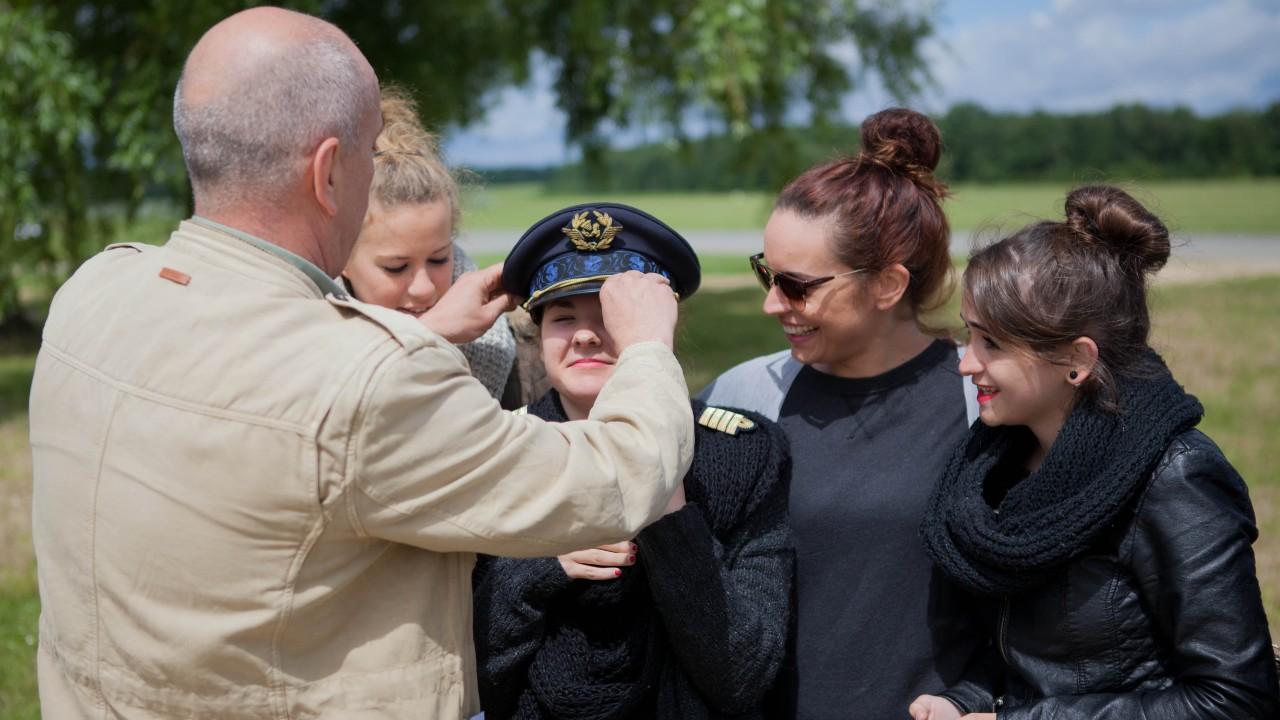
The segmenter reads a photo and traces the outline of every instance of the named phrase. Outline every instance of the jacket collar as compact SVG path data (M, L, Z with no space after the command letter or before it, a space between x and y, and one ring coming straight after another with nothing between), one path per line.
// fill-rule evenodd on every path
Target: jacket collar
M349 298L346 290L311 262L273 243L237 229L200 216L193 216L183 225L194 225L207 232L199 232L200 237L210 237L211 234L221 238L229 237L243 242L282 261L303 274L315 288L321 296L333 295L341 301Z

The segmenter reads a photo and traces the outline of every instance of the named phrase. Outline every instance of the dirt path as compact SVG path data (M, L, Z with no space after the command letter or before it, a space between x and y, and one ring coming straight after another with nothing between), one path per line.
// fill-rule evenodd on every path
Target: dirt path
M1173 254L1168 265L1157 277L1160 283L1192 282L1232 277L1280 274L1280 236L1205 234L1189 234L1175 237ZM691 244L700 254L750 254L759 251L762 241L759 231L739 230L735 231L696 231L685 234ZM519 236L519 231L477 230L463 233L461 242L468 251L494 253L507 251ZM731 288L749 284L752 280L733 276L711 276L705 279L705 288ZM973 238L967 231L954 233L951 244L952 254L959 259L968 256Z

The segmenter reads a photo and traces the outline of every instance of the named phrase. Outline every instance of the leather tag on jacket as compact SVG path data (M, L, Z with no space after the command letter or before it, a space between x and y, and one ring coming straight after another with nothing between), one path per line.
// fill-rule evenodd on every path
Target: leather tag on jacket
M159 273L159 277L183 286L188 286L192 277L188 274L170 267L163 267Z

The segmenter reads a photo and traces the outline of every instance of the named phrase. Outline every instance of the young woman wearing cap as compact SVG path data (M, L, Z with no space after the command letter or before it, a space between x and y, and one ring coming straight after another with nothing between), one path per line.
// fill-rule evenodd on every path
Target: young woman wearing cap
M939 131L925 116L907 109L891 109L872 115L862 124L860 153L811 168L782 190L764 232L764 249L750 261L766 290L763 312L777 319L790 350L746 362L721 376L699 396L711 403L745 407L777 420L790 438L794 462L789 505L796 546L796 621L793 653L784 670L781 716L802 718L899 717L911 699L933 687L954 686L958 698L987 637L969 610L969 598L934 568L920 546L918 530L933 484L969 425L957 347L922 325L922 315L944 303L950 292L949 227L940 205L946 189L932 174L942 152Z
M923 526L928 551L950 578L987 598L996 628L996 649L1005 666L1000 701L987 700L1005 718L1216 718L1240 720L1280 717L1277 681L1251 545L1258 532L1245 484L1213 442L1195 428L1204 409L1182 389L1147 342L1150 325L1146 282L1169 258L1170 242L1165 226L1126 192L1099 185L1077 189L1066 198L1066 222L1038 222L974 254L964 274L962 312L971 336L960 369L979 386L980 419L944 471ZM923 696L910 706L915 720L958 718L957 708L935 696Z
M381 109L384 125L375 143L374 173L366 215L356 244L340 279L356 299L418 317L430 309L462 273L477 269L475 264L454 241L460 218L458 186L442 158L435 137L422 127L411 99L402 90L392 87L382 90ZM518 407L519 387L513 368L516 352L515 340L505 318L501 318L479 339L459 346L468 361L474 376L508 408Z
M773 682L786 650L793 558L785 512L789 462L782 431L762 417L694 402L690 410L698 420L693 465L663 518L632 539L555 558L527 559L483 558L476 574L476 641L482 702L487 718L666 718L761 717L760 700ZM597 292L608 275L635 270L665 275L680 298L691 296L699 284L698 261L686 242L672 229L639 209L604 203L563 209L535 225L521 239L504 264L504 287L525 301L539 325L543 359L553 389L526 410L546 420L569 422L609 412L606 385L617 357ZM537 493L537 469L530 469L529 492Z

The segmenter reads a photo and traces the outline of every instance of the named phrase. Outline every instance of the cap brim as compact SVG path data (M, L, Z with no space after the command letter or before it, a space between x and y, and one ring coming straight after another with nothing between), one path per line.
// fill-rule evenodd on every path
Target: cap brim
M608 276L575 279L542 292L524 302L522 306L525 310L530 311L554 301L568 297L590 294L598 294Z

